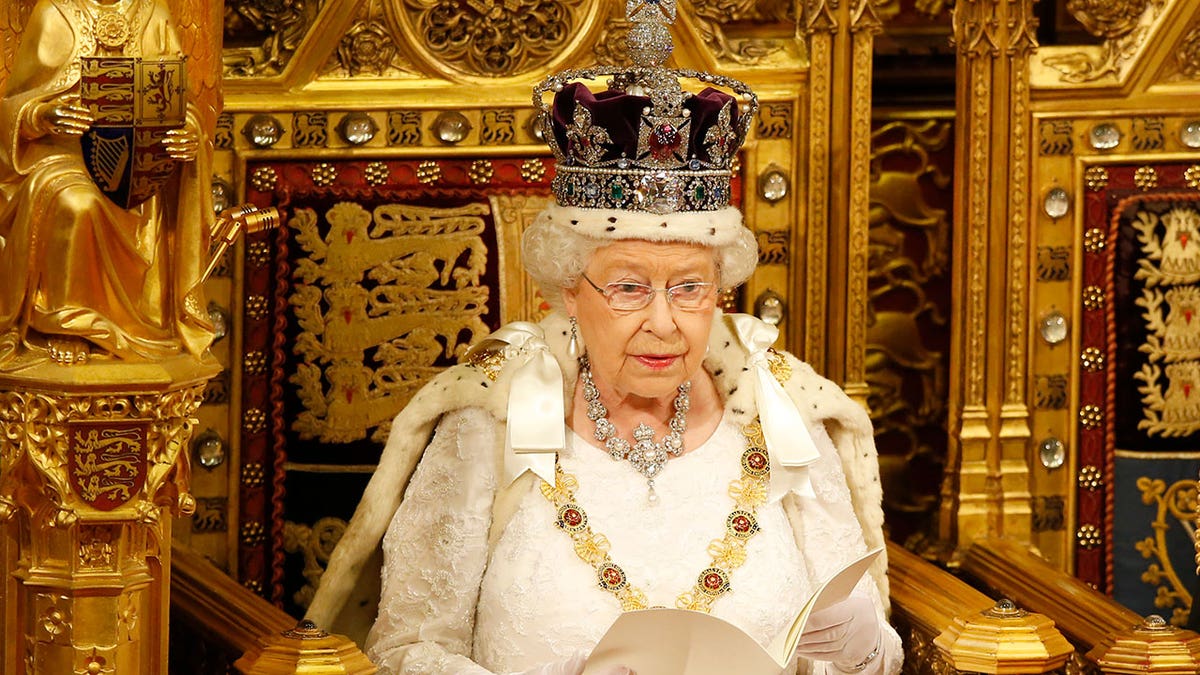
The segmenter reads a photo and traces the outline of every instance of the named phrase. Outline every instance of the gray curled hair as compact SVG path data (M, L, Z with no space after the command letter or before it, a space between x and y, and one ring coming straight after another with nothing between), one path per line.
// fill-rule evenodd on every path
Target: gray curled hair
M603 239L583 234L542 212L525 230L522 237L522 262L525 269L534 281L553 310L560 311L564 310L563 289L575 287L596 249L623 238ZM745 227L740 227L730 243L714 247L718 285L723 289L735 288L745 282L757 267L758 249L753 233ZM677 242L694 243L682 237Z

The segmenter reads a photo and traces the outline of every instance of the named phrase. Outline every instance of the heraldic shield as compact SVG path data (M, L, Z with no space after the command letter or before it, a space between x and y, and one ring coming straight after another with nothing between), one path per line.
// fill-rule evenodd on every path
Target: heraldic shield
M81 58L81 98L94 117L93 125L81 138L83 155L87 170L98 187L109 199L122 208L133 208L153 196L172 174L178 161L169 157L161 142L168 130L184 127L186 111L186 58L166 59L146 59L131 57L92 56Z
M100 511L111 511L136 498L146 483L149 423L145 421L113 421L109 422L78 422L70 425L68 440L68 470L73 492L84 502Z

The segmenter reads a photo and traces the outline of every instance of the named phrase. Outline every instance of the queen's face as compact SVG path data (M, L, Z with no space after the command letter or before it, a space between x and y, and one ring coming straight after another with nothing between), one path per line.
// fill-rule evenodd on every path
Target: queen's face
M637 310L614 309L604 295L593 288L588 279L602 289L613 283L633 283L663 289L691 282L718 283L715 256L712 249L694 244L622 240L600 248L594 253L577 285L564 290L564 301L569 314L576 317L595 379L602 392L621 398L630 396L648 398L674 397L677 387L694 376L704 359L716 304L716 289L708 293L698 309L685 309L671 305L665 292L655 293L647 306Z

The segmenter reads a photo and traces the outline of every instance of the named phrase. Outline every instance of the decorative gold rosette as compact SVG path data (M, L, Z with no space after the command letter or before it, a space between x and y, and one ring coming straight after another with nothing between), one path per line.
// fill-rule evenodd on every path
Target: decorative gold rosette
M104 47L113 49L121 47L130 39L130 25L124 16L117 12L106 11L101 13L97 18L94 27L96 40Z

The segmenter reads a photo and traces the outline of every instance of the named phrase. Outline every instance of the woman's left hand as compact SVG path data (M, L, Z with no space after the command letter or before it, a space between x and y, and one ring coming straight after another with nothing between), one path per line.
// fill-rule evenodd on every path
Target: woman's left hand
M808 658L832 663L841 670L853 671L855 667L870 661L880 645L881 629L875 605L868 597L852 595L846 600L812 614L797 647L797 653Z

